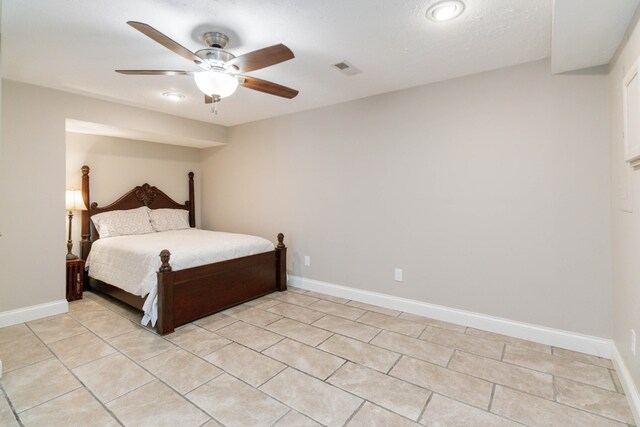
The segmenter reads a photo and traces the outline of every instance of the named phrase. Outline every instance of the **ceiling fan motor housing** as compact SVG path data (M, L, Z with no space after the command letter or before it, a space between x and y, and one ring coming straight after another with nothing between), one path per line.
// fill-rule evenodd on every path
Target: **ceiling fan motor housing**
M224 68L225 63L236 57L232 54L219 48L205 48L207 49L202 49L195 52L195 55L202 59L206 63L212 67L220 68Z
M228 36L223 33L217 32L208 32L203 35L203 39L207 46L211 47L216 48L224 49L228 43L229 40Z

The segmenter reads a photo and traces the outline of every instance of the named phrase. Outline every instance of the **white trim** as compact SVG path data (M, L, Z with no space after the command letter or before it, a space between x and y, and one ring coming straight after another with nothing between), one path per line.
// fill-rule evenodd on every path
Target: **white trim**
M501 334L602 357L611 358L612 341L608 339L532 324L428 303L415 300L342 286L296 276L288 276L289 284L294 287L317 292L414 314L461 325L489 331Z
M0 312L0 328L38 319L68 312L68 303L66 299L55 301L7 311Z
M622 357L619 352L615 343L612 343L612 360L625 393L635 420L636 425L640 425L640 393Z

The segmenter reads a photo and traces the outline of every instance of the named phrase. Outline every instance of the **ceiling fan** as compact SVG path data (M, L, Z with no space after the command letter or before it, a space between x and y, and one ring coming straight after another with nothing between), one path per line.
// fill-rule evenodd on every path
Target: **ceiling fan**
M127 24L177 54L198 66L202 69L198 71L166 70L115 70L119 73L129 75L192 75L198 88L205 94L205 103L214 105L212 111L216 112L215 105L222 99L234 93L238 85L265 93L290 99L294 98L299 92L293 89L271 82L241 74L265 68L294 58L293 52L283 44L278 44L244 54L237 57L224 49L229 39L225 34L218 32L208 32L204 34L203 38L208 47L199 50L194 53L147 24L130 20Z

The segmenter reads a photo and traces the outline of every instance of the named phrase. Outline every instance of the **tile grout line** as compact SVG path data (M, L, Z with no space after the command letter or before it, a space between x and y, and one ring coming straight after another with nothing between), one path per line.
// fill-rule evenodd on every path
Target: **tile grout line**
M323 317L315 321L308 326L313 326L319 329L321 329L331 333L347 337L358 341L364 343L368 343L383 330L382 329L368 325L360 323L347 319L337 316L329 314L324 314L323 312L324 316ZM360 339L348 336L339 332L318 326L314 324L318 322L328 316L336 317L340 319L358 324L358 326L363 326L370 327L374 329L380 329L369 341L364 341Z
M583 382L583 381L565 376L543 371L525 366L515 363L507 361L500 361L508 365L544 374L558 377L564 379L579 383L580 384L600 389L606 391L615 393L617 392L615 384L609 375L609 379L612 380L612 383L614 390L612 390L602 387L601 386ZM596 368L607 369L596 365L585 364ZM573 362L582 363L578 361L572 360ZM571 360L570 358L565 360ZM478 357L483 357L482 355Z
M290 410L286 412L273 423L272 422L271 427L275 427L278 423L279 422L283 419L294 410L292 409L288 409Z
M344 338L351 339L360 343L370 345L378 349L395 354L400 355L406 355L399 351L392 350L387 347L383 347L372 342L375 338L383 332L396 333L394 334L400 335L405 338L415 339L416 340L423 341L428 344L444 348L445 349L451 349L455 351L457 349L443 345L422 340L418 338L413 337L406 335L401 334L391 331L385 329L381 329L370 341L366 342L353 338L347 336L339 333L335 333L333 334ZM425 360L414 356L410 356L418 360L434 364L441 367L447 367L431 361ZM341 357L343 356L335 355Z
M428 363L435 366L445 369L447 369L453 372L486 382L492 384L499 385L503 387L509 388L518 392L526 394L529 396L535 397L554 403L558 403L540 396L524 391L514 388L513 386L495 383L491 381L469 374L462 372L456 371L448 368L444 368L439 365L429 362L423 361L419 359L405 355L401 355L404 357L419 361L424 363ZM409 383L433 392L433 391L407 380L390 375L392 377ZM474 405L457 399L448 395L444 395L447 397L470 406L481 409ZM567 405L563 405L563 406L571 407Z
M321 422L309 414L304 413L291 406L287 403L281 400L277 397L270 394L265 391L261 390L260 388L256 388L246 383L246 384L268 397L290 409L300 413L309 418L321 424ZM291 369L309 377L323 382L325 381L320 380L293 367L287 365L287 367L269 380L259 387L262 387L272 380L278 375L282 373L288 369ZM243 382L240 378L237 379ZM229 373L226 374L233 376Z
M348 425L353 418L354 418L356 414L360 412L360 411L366 403L368 401L363 399L363 401L359 406L345 421L342 425L343 427Z
M84 388L104 409L108 413L122 426L125 426L116 415L93 393L93 391L88 388L77 376L72 370L68 368L51 348L33 331L29 325L25 323L25 326L30 329L48 350L51 351L54 356L63 367L67 370L69 374L73 376L80 385L81 386L71 391L77 390L80 388ZM89 331L95 335L100 339L103 339L98 336L92 331L87 328ZM39 406L43 403L35 406L34 408ZM53 398L48 401L54 400ZM57 396L57 398L61 396Z
M592 355L571 350L558 347L552 346L552 351L551 355L557 357L578 362L590 365L604 368L609 369L614 369L612 360L608 358ZM573 358L568 355L564 355L556 354L555 350L563 350L581 355L588 356L586 360L591 360L593 358L597 360L599 359L603 360L608 361L610 366L604 366L600 364L595 363L591 361L580 360Z
M423 341L429 344L438 346L455 351L455 350L459 350L467 353L493 360L497 361L501 361L499 358L495 358L488 355L484 351L483 354L470 349L461 348L461 346L455 345L444 344L440 342L435 341L426 338L422 338L422 333L421 336L415 339ZM498 344L500 343L494 342L490 342L493 344ZM503 345L501 350L503 352ZM429 328L433 328L430 325ZM451 331L449 331L455 333L457 332ZM475 336L471 338L476 338Z
M375 345L370 343L383 332L383 329L379 328L377 329L380 329L370 340L365 343L367 343L373 345Z
M222 426L224 427L226 426L218 421L218 420L211 416L207 413L205 414L210 417L209 418L209 419L205 421L197 427L203 427L207 424L211 422L211 421L216 422Z
M276 376L285 370L289 365L278 360L270 356L249 347L243 344L236 342L232 340L232 342L224 346L225 347L234 343L249 350L269 359L275 362L284 366L284 368L280 370L264 381L257 386L252 385L221 367L212 362L205 360L206 362L211 364L215 366L224 372L244 382L254 388L257 389L268 382ZM284 340L281 340L268 347L263 350L264 351L278 344ZM210 355L222 349L221 348L209 354ZM188 391L190 392L196 389L195 389ZM195 388L198 388L201 386L199 386Z
M320 380L328 385L336 388L346 393L370 403L374 405L382 408L402 417L409 419L408 417L393 410L385 407L377 403L372 401L368 398L359 395L349 390L345 389L338 385L328 382L328 379L336 373L341 368L339 368L326 380ZM358 366L363 367L366 369L369 369L382 375L385 375L392 379L402 382L421 389L428 392L431 394L435 393L433 391L422 386L418 385L397 377L390 375L384 373L349 360L347 360L341 367L348 363L352 363ZM317 378L298 370L297 368L291 367L291 368L309 376L313 378ZM429 400L430 398L426 399Z
M369 403L372 405L382 409L400 417L406 420L408 420L411 422L416 423L418 422L410 418L405 415L401 414L372 401L371 400L360 397L360 398L364 400L364 403ZM430 397L427 399L427 403L429 401ZM433 392L430 393L433 394Z
M3 371L3 376L7 374L11 373L24 368L31 367L37 364L47 360L55 358L55 354L51 354L46 358L14 369L7 371ZM48 346L47 349L48 351Z
M468 352L457 349L455 351L472 355L473 356L480 357L492 361L502 363L509 366L526 370L533 372L550 376L552 379L556 376L547 372L539 371L526 367L506 362L497 361L493 359L482 356L474 355ZM496 384L513 389L532 396L538 397L551 402L560 403L542 396L537 395L523 390L518 389L510 385L499 383L494 383ZM612 393L616 392L606 389L569 378L558 376L561 378L587 386L592 387ZM493 381L471 374L446 367L449 369L457 373L472 377L487 382L493 383ZM411 357L417 360L422 360L411 356L406 357ZM422 361L424 362L434 364L431 362ZM570 407L570 405L564 405ZM433 365L440 366L435 364Z
M343 358L344 362L341 365L328 376L324 379L320 381L322 381L335 386L338 387L338 386L331 383L329 381L334 375L348 363L354 363L348 360L344 359Z
M224 315L227 317L233 320L234 321L217 329L213 330L209 329L206 327L192 322L193 325L201 328L212 333L218 334L219 336L218 331L234 324L240 321L240 320L230 316ZM201 320L203 319L199 319L197 320ZM153 332L156 333L157 336L157 332Z
M386 371L385 375L389 375L390 377L390 373L404 356L403 354L400 354L400 357L398 357L389 369L390 370Z
M423 333L427 326L431 325L426 325L416 322L411 321L403 318L390 316L369 310L359 309L365 311L363 314L353 321L360 324L386 330L392 332L418 339L419 336ZM418 338L401 332L397 332L390 329L383 328L379 326L372 325L364 322L358 321L368 313L372 313L378 315L387 317L391 319L399 320L411 324L422 327L422 329L418 335Z
M544 374L550 375L549 373L538 371L531 369L530 368L512 364L504 362L505 363L509 365L510 365L527 370L538 372L540 372ZM505 342L501 342L502 346L502 358L503 358L506 351L506 347L507 343ZM496 384L495 383L493 384L491 400L490 405L493 399L493 395L495 391ZM482 355L476 355L487 359L497 361L494 359L485 357ZM583 412L587 412L589 411L584 411L578 408L572 408L579 410ZM594 365L590 363L585 363L587 364L595 366L599 366L598 365ZM501 341L493 340L487 340L490 341L499 342ZM323 316L323 318L330 314L326 313L325 312L325 316ZM350 362L355 363L358 365L360 365L361 364L352 361ZM382 332L383 331L379 331L376 335L376 336ZM458 350L460 349L453 348L454 352L456 351L454 350ZM563 405L563 406L567 406L571 408L573 407L567 405ZM474 335L466 334L465 332L465 335L473 336ZM531 395L530 393L524 392L523 393ZM547 354L549 353L541 352L543 354ZM400 357L397 361L396 359L396 364L400 359ZM542 398L542 397L534 395L531 396L535 396L538 397ZM602 415L596 414L593 415L600 416ZM508 386L506 386L504 387L510 388L512 388ZM515 345L516 347L520 347L521 346ZM555 355L551 354L554 356L561 357L556 355ZM334 375L332 374L331 376L326 379L328 379L332 376ZM466 403L460 402L467 405L469 405ZM364 325L371 326L371 325L364 324ZM364 323L358 322L356 323L360 323L362 324ZM479 378L485 381L487 381L481 378ZM424 389L424 387L418 386L420 387ZM320 320L319 318L316 322ZM474 353L468 352L469 353L473 354ZM485 412L490 412L485 410ZM375 313L380 314L382 313L377 313L377 312ZM571 360L575 360L573 359L568 359ZM468 328L464 330L466 331ZM449 346L445 346L443 347L447 347ZM430 363L432 362L428 362L426 363ZM333 373L337 372L337 370ZM371 341L370 339L369 344ZM402 319L405 320L407 319ZM382 329L385 330L387 329ZM340 335L342 334L337 334ZM527 347L522 347L525 348ZM387 350L389 349L384 349ZM536 350L531 350L534 351ZM615 387L615 382L614 385ZM544 399L547 400L549 399ZM339 315L338 317L340 317ZM361 315L360 317L362 317ZM348 318L347 320L349 320ZM415 323L414 321L413 323ZM413 338L412 336L411 338ZM480 338L482 338L481 336ZM435 344L437 344L436 342ZM419 358L418 360L420 360ZM389 370L388 372L390 372ZM392 378L394 378L393 376ZM427 390L426 388L425 390ZM472 404L471 406L473 406ZM375 336L374 337L375 339ZM373 338L372 339L373 341Z
M0 383L0 391L5 398L14 417L20 426L24 426L16 410L4 388L1 382Z
M314 347L314 346L308 343L302 341L296 338L291 337L275 331L271 329L267 329L263 328L261 328L267 332L269 332L278 335L282 337L287 338L314 348L320 345L330 338L335 334L335 332L329 331L321 328L315 327L312 325L292 319L288 319L286 320L290 320L303 324L304 326L308 326L313 327L322 331L325 331L331 333L328 337L324 339L318 344Z
M312 345L312 348L316 348L317 349L331 354L335 356L339 357L341 357L325 350L319 348L320 346L330 339L336 335L338 335L343 336L334 332L328 331L332 333L331 334L330 336L323 340L318 344L314 347Z
M454 369L449 368L450 365L453 360L458 349L454 348L448 360L446 366L445 364L445 368L453 370Z
M117 399L127 395L149 384L155 380L163 384L173 391L181 398L186 402L193 405L201 411L208 416L212 418L209 413L187 398L162 379L158 377L143 366L134 360L123 352L116 348L119 354L126 358L130 361L153 377L154 379L131 390L105 403L110 403ZM194 388L194 390L199 387L219 377L222 374L220 373L204 383L199 386ZM146 359L144 360L148 360L155 357L163 354L167 352L164 352L160 354ZM174 344L161 336L157 336L172 344ZM95 398L102 403L97 397ZM176 347L181 348L180 345ZM194 391L190 390L189 392ZM103 339L105 342L107 341ZM89 388L85 386L87 389Z
M432 391L431 392L431 393L427 399L423 408L419 416L418 417L416 422L420 423L420 420L422 420L427 410L427 408L433 397L436 393Z
M325 383L334 387L337 387L337 386L328 383L327 381L340 369L348 362L344 361L343 364L324 380L318 378L303 372L302 374L309 376L311 378L317 379ZM565 405L558 402L553 402L563 406L564 406L586 413L590 413L596 416L601 417L608 419L610 419L609 418L602 415L589 412L576 407L573 407L569 405ZM199 356L184 348L170 341L165 338L159 336L159 338L161 338L169 342L176 347L186 351L201 359L202 359L206 356ZM497 386L496 383L493 383L491 398L489 406L489 410L484 410L484 412L488 412L491 413L491 407L493 403L494 394ZM503 363L520 368L537 372L541 372L534 369L529 368L527 367L516 365L507 362L501 361ZM432 391L425 388L421 386L417 386L422 389L430 391L431 393L430 397L428 398L427 403L423 409L423 414L426 409L427 404L429 403L434 393ZM572 359L568 357L564 358L565 357L562 358L567 359L573 361L584 363L588 365L596 366L600 366L599 365L595 365L591 363L586 362L582 362L578 360ZM108 308L109 310L131 322L135 324L136 323L121 314L112 310ZM507 343L503 342L502 343L503 346L502 351L502 357L504 357L506 351L506 347ZM548 400L539 396L533 395L529 393L521 391L516 389L518 392L541 398L541 399ZM352 413L350 419L357 413L358 413L364 403L360 405L360 406L357 410ZM273 376L262 384L263 385L265 384L276 376L280 374L282 371L280 371ZM594 387L607 391L612 391L605 389L600 388L602 387L595 386L588 384L584 384L590 387ZM396 361L392 367L388 372L390 372L393 368L398 362L401 358L400 356ZM285 363L284 362L285 367L289 367L293 369L300 372L298 369L292 367ZM323 316L319 319L314 322L314 323L327 316L328 314L323 312ZM561 357L553 353L553 349L554 348L550 347L552 352L550 356ZM204 383L206 384L214 380L219 377L219 375ZM215 333L215 331L211 331L199 325L195 325L210 332ZM259 328L263 330L266 330L264 326L261 326L253 325L257 328ZM101 337L97 337L109 345L111 344ZM481 355L476 356L481 357L495 361L495 359L485 357ZM379 335L382 331L378 331L374 337L369 342ZM609 371L610 377L613 375L611 369L604 368ZM475 406L462 402L458 401L461 403L468 406L475 407ZM224 346L212 352L208 354L211 354L225 347L226 346ZM154 376L156 375L150 374L161 382L164 383L164 381L163 381ZM613 381L614 388L617 390L617 387L615 381ZM554 383L555 383L555 375L551 375ZM116 349L115 351L121 354L123 353L120 350ZM338 387L338 388L344 391L349 394L353 394L349 392ZM328 339L332 336L336 334L335 332L331 331L328 332L332 332L332 334ZM465 335L472 336L474 336L470 334L466 334L467 329L465 329ZM257 390L257 387L254 387L249 384L247 385ZM88 331L92 333L97 336L97 334L91 330ZM232 375L227 372L223 370L222 371L233 377L233 375ZM386 376L387 375L392 378L396 378L387 373ZM138 366L138 362L134 361L132 362ZM83 327L87 328L81 322L77 322L80 323ZM283 404L287 407L291 408L288 404ZM143 327L142 328L148 331L150 329ZM460 349L453 348L454 352ZM351 362L358 365L363 366L358 363L354 362ZM513 387L508 386L504 386L504 387L513 389L511 388ZM284 414L283 417L287 414L291 412L291 410L288 412ZM299 307L303 308L307 308L309 307L299 306ZM542 352L542 354L548 355L548 353ZM180 392L176 393L180 395L184 398L184 396L182 396ZM550 374L546 372L542 372L543 373L548 375ZM194 403L189 401L189 400L185 398L187 401L193 404ZM365 402L369 401L367 399L363 399ZM278 343L275 343L271 346L267 348L269 348ZM47 344L44 345L50 350ZM98 402L102 403L99 399L95 399L99 401ZM202 410L203 409L199 408L197 405L193 405L195 406ZM392 411L391 410L392 413L397 414L396 412ZM58 358L57 357L54 352L54 357ZM434 363L426 361L424 361L427 363ZM202 411L207 414L208 414L207 411ZM260 309L259 310L265 311L267 310ZM75 391L76 389L69 392L68 393ZM184 394L190 393L192 390ZM245 346L242 344L238 343L237 344ZM304 345L308 345L309 344L303 343ZM315 347L309 346L310 348L314 348ZM448 346L447 346L443 346L445 347L452 348ZM296 321L298 320L296 319L291 319ZM312 326L316 327L315 325L311 324ZM286 337L290 340L292 338ZM230 340L234 343L236 341ZM250 349L254 352L256 350ZM277 361L281 364L283 362ZM362 399L360 396L357 396L357 397ZM102 305L99 301L98 304ZM358 323L362 324L361 322L355 322ZM169 388L173 389L170 385ZM370 325L366 325L370 327L372 326ZM318 329L323 329L324 331L323 327ZM277 342L281 342L283 340L281 340ZM257 353L261 354L263 353L259 352ZM572 379L571 379L571 381L576 381ZM582 382L578 381L576 382L580 383ZM293 304L297 306L299 305L295 304ZM76 320L77 321L78 320L74 318L74 320ZM137 325L135 325L139 327L141 326ZM112 338L116 337L115 335L114 337L110 337ZM386 350L390 351L391 350L385 349ZM438 366L439 365L435 364L434 365ZM82 382L80 383L84 386ZM375 404L374 404L376 406L380 406ZM216 418L212 417L210 417L214 419ZM410 356L405 356L408 357L412 357ZM456 399L451 399L454 400L458 400ZM365 313L367 312L369 311L365 311ZM154 333L154 331L150 332ZM496 340L492 340L490 341L494 341ZM474 353L468 352L472 354ZM124 356L128 358L126 355ZM268 357L270 356L264 355ZM403 357L406 355L402 355ZM243 382L245 381L239 380ZM94 301L93 299L90 300ZM204 360L207 362L209 361ZM69 368L66 369L70 370ZM39 336L38 339L40 339ZM196 387L197 388L201 386ZM376 313L379 314L381 313ZM407 319L402 319L405 320ZM387 329L382 329L385 330ZM298 340L293 340L296 341ZM496 341L499 342L501 341ZM322 344L317 344L320 345ZM372 345L374 344L369 344ZM531 350L534 351L536 350ZM333 353L328 353L331 354ZM44 359L47 360L49 359ZM421 359L416 359L419 360ZM35 362L38 363L40 362ZM555 389L554 392L555 394ZM554 398L555 400L555 395ZM117 421L117 416L116 419ZM278 422L277 420L276 423Z
M318 380L321 381L326 384L333 387L336 387L344 392L360 399L363 399L365 402L369 400L367 400L347 390L345 390L339 387L332 384L326 382L306 373L301 371L298 369L287 364L285 364L286 368L280 371L268 380L263 383L260 387L264 386L264 385L283 372L288 368L290 368L293 370L300 372L302 374ZM287 407L295 410L295 408L293 408L286 403L281 401L273 396L270 395L261 390L257 387L253 387L252 385L247 383L243 380L228 372L223 369L222 370L223 372L242 382L250 387L251 387L259 391L281 403ZM214 380L220 376L221 375L217 375L217 376L197 387L194 390ZM201 408L197 405L194 404L194 403L187 399L187 400L193 404L201 410L208 415L209 415L209 413ZM432 393L434 392L421 386L415 385L417 384L408 383L419 387L422 389L429 391ZM399 361L403 356L401 353L400 355L394 364L394 367ZM248 348L250 347L245 346L242 344L232 340L231 341ZM345 361L341 367L345 365L349 359L342 358L346 360ZM394 378L401 381L406 381L392 376L389 377ZM360 366L365 366L353 361L350 361ZM358 411L356 411L351 415L350 419L355 415ZM391 412L400 416L403 416L393 411L391 411ZM173 388L167 384L165 384L169 387L173 390ZM328 340L331 336L336 335L334 332L334 334L330 336L330 337L326 339ZM168 341L166 338L160 337L162 338ZM151 373L150 374L155 377L156 376ZM164 383L165 382L159 379L157 380L159 380ZM137 364L138 363L132 360L133 362ZM337 370L341 368L338 368L334 373L338 371ZM378 334L382 332L382 330L378 333ZM314 347L309 346L313 349ZM329 353L327 354L332 354L333 355L333 353ZM384 349L388 351L390 350L386 349ZM239 320L237 321L241 321L243 320ZM250 349L254 351L256 350ZM257 352L261 354L263 353ZM364 403L360 406L364 405ZM274 345L277 344L276 342ZM192 389L190 392L193 391ZM313 417L309 417L312 418L313 420ZM283 340L278 341L279 342ZM180 394L179 391L178 394ZM298 340L293 340L296 341ZM429 363L431 362L426 362Z
M613 419L608 416L596 413L576 407L570 405L565 403L551 400L538 396L532 394L515 388L514 387L501 384L495 384L505 388L509 389L532 397L541 399L551 403L589 415L591 415L610 421L618 423L626 424L625 422ZM499 415L505 418L507 418L502 415ZM491 412L495 414L495 412Z
M117 421L122 425L125 425L106 407L106 403L109 403L141 388L156 380L163 384L176 393L183 400L197 408L211 418L213 418L208 412L190 400L163 380L151 372L139 363L117 348L112 346L117 352L153 377L154 379L110 400L109 402L104 403L99 399L93 393L83 382L78 379L84 387L108 412L112 414ZM185 351L181 346L177 346L166 338L156 333L156 336L161 339L172 345ZM219 377L223 373L219 373L219 374L197 387L184 394L186 394ZM95 332L91 331L94 335L107 344L110 345L106 339L95 334ZM167 351L145 359L145 361L161 355L169 351L168 349ZM121 334L110 338L115 338L125 334ZM72 374L76 375L70 370ZM222 372L226 372L223 369ZM97 303L102 305L100 302ZM130 331L129 333L135 331Z
M503 360L498 361L507 365L543 374L553 376L557 376L561 378L576 382L585 385L597 388L603 390L611 392L615 392L616 387L612 379L614 390L607 389L593 384L586 383L582 381L572 378L565 376L555 374L528 367L529 366L520 365L516 363ZM567 360L578 363L590 366L595 368L608 369L603 367L582 362L576 360L563 358L558 356L548 355L554 357L559 357L560 359ZM490 360L495 361L497 360L484 356L475 354L465 350L455 349L457 351ZM546 355L546 353L541 353Z
M493 383L491 392L490 399L488 407L486 411L490 413L491 413L492 406L495 394L495 392L497 385L496 383Z
M321 382L329 386L337 389L358 399L363 400L361 407L364 403L368 402L376 406L380 407L401 417L408 419L407 417L394 411L390 409L385 408L373 402L366 398L356 394L337 385L335 385L324 380L321 380L307 373L302 371L295 367L287 365L287 369L290 369L298 372L313 379ZM258 390L288 407L299 412L297 409L292 407L286 403L266 392L261 390L258 387ZM322 424L319 420L317 420L310 415L305 413L302 414ZM423 387L411 384L429 392L433 393L432 391L427 389ZM399 378L391 377L401 381L409 383ZM354 414L358 412L357 409L347 421L352 418ZM284 372L284 370L275 375L274 377ZM379 374L385 375L383 372L377 371ZM347 360L341 367L348 362ZM266 382L264 384L259 387L263 387Z
M403 381L427 391L428 391L432 394L428 401L430 401L433 395L439 395L463 405L468 406L475 409L506 419L511 419L502 415L483 409L468 402L463 401L457 398L450 395L446 395L429 389L422 386L392 375L388 375L391 377ZM521 392L529 395L533 397L539 397L525 392ZM520 392L520 390L514 389L512 387L502 386L504 387L513 389ZM411 358L412 357L403 355L403 357ZM521 423L514 420L511 420L517 423ZM496 386L498 384L493 384Z
M325 316L323 312L311 309L307 307L298 306L294 304L290 304L285 302L281 302L276 305L271 306L265 309L258 307L253 307L255 308L264 311L268 313L277 315L305 323L310 325L314 322ZM314 313L317 313L321 315L321 317L309 323L277 312L271 311L271 310L279 305L291 305L297 308L310 311Z
M525 424L524 421L519 421L508 416L491 410L492 411L486 411L490 414L500 418L503 419L510 421L518 425L522 425L526 427L537 427L527 424ZM496 388L497 388L498 384L495 384Z

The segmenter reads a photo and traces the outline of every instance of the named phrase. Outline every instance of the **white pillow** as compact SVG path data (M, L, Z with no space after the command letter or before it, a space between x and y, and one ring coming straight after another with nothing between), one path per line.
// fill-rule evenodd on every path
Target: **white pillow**
M126 210L119 210L106 212L92 216L92 220L101 238L125 235L145 234L154 232L153 228L151 225L149 214L149 208L145 206L136 209Z
M153 229L157 232L175 230L188 229L190 228L189 221L189 211L182 209L154 209L149 212Z

